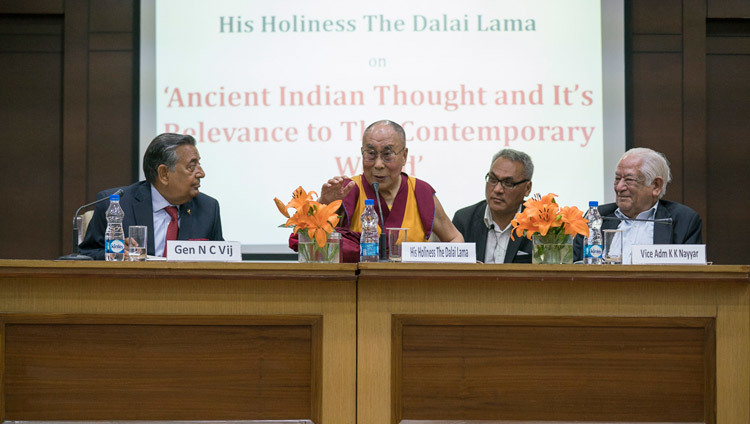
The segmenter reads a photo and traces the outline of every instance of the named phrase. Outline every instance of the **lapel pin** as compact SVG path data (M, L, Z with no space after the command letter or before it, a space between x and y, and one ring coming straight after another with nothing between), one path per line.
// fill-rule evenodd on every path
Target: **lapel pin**
M187 209L187 214L190 215L191 213L191 209Z

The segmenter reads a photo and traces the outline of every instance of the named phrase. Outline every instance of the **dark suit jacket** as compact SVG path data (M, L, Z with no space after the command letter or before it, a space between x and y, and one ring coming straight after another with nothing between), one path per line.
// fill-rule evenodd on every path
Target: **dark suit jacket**
M675 202L659 199L655 219L661 219L672 218L672 224L654 223L653 244L702 244L702 222L700 216L692 209L684 205ZM607 217L615 218L616 203L609 203L598 207L599 211L603 218L602 229L616 229L620 221L616 219L608 220ZM574 243L574 261L582 260L583 236L576 236Z
M219 203L210 196L200 193L197 197L179 207L180 221L178 240L203 239L223 241L219 207ZM124 190L120 197L120 203L125 215L123 221L123 228L126 238L129 225L146 225L148 228L147 255L155 255L153 215L151 191L151 185L146 181L141 181L126 187L119 187ZM104 236L106 229L106 211L110 202L104 201L97 204L83 241L79 246L81 253L98 260L104 260ZM96 199L107 197L118 189L114 188L97 193Z
M476 204L463 208L456 212L453 218L453 223L462 234L466 242L476 242L476 252L478 260L485 261L487 236L489 230L484 222L484 216L487 205L486 199ZM521 237L515 236L515 240L510 239L507 248L504 263L531 263L532 259L532 251L533 245L531 241L525 237ZM517 254L524 251L526 254Z

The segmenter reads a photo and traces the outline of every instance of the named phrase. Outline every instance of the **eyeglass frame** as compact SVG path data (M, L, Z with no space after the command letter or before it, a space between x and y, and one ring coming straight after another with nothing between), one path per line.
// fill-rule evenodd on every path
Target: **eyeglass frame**
M364 161L375 163L379 157L384 163L391 163L395 160L397 156L406 150L406 145L399 151L395 153L391 147L384 149L381 153L374 149L368 149L364 147L361 148L361 153ZM375 153L373 160L368 160L365 156L365 151L371 151ZM382 154L393 153L393 158L387 160Z
M524 179L517 182L512 181L511 177L503 178L505 179L500 179L496 176L490 172L488 172L485 177L485 181L487 185L492 187L494 189L499 182L503 188L503 189L510 190L514 189L521 184L525 183L530 181L530 179ZM493 184L490 182L490 178L494 178L497 182Z
M616 174L614 180L614 184L615 188L620 182L622 182L628 187L632 187L643 184L646 182L641 178L635 178L626 176L624 177L618 177Z

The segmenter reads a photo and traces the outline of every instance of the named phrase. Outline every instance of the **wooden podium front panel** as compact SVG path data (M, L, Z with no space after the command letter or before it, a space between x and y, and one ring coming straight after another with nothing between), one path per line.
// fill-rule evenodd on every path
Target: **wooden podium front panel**
M5 387L6 417L15 420L235 420L245 419L278 420L293 418L312 420L319 412L320 404L313 405L314 390L313 383L320 380L320 364L312 361L320 358L321 317L258 318L254 320L228 317L214 317L210 320L224 324L195 325L202 319L150 317L110 317L97 323L96 319L70 317L58 323L8 322L23 321L22 317L5 316ZM116 324L117 320L150 322L144 325Z
M358 424L488 422L523 420L612 422L628 418L630 422L700 422L726 424L750 423L750 266L579 266L407 264L361 264L358 285ZM648 395L669 403L659 411ZM607 398L606 390L618 390L624 399Z
M0 382L0 420L184 420L287 420L295 422L350 424L356 421L356 264L124 262L120 263L0 260Z
M713 368L706 365L713 360L714 343L713 320L684 318L504 317L397 315L394 319L393 360L393 378L395 407L404 419L421 420L487 420L633 422L702 422L713 413Z

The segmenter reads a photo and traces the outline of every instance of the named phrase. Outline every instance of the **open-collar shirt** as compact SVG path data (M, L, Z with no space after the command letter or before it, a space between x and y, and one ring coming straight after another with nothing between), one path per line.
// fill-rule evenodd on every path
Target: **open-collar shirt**
M644 219L651 220L650 222L638 221L633 221L617 208L614 215L621 220L617 228L623 230L622 235L622 240L623 254L622 258L623 264L630 264L632 260L632 245L653 245L654 225L653 219L655 219L658 202L658 200L651 208L637 215L636 219ZM616 237L612 245L618 245L618 241Z
M500 229L498 224L494 222L489 205L485 208L484 222L488 230L487 239L485 249L485 263L504 263L505 258L512 230L512 226L509 222L505 228ZM519 206L518 212L521 212L521 206Z

